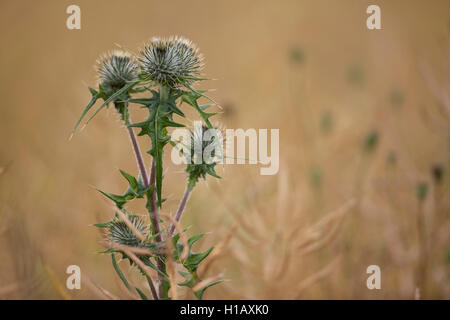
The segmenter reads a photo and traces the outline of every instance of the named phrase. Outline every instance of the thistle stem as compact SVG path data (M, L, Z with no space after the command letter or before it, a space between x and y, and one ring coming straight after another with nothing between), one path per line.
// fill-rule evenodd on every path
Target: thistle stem
M160 234L159 218L158 209L156 199L156 188L153 188L151 198L151 204L152 208L151 217L153 227L156 241L160 242L162 241L161 232ZM156 176L155 175L155 162L156 161L152 160L151 172L150 177L150 185L155 185Z
M175 220L177 222L179 222L181 218L182 213L183 213L190 196L192 189L187 186L185 190L176 213ZM169 232L168 237L171 237L172 235L175 230L175 226L173 223L172 225Z
M155 240L158 242L162 242L161 231L160 232L159 220L158 209L156 197L156 177L155 160L153 157L152 161L150 173L150 185L154 186L151 197L151 204L152 208L151 217L153 227L155 236ZM160 95L161 103L167 99L168 89L167 87L161 85L160 90Z
M154 299L155 300L159 300L159 298L154 285L152 279L148 276L146 276L149 286L151 292Z
M160 231L159 220L158 209L156 199L156 188L155 183L156 179L155 162L153 158L150 173L150 185L154 186L151 196L151 201L152 211L150 214L150 219L151 217L156 242L162 242L161 232ZM158 272L158 285L159 297L164 297L163 276ZM165 264L161 256L156 259L157 261L157 266L159 270L164 271L165 269Z
M140 171L143 181L145 187L148 188L149 184L146 171L143 160L139 145L137 141L136 135L131 127L127 127L128 133L129 131L129 136L132 144L136 159L138 167Z
M148 178L141 151L135 134L133 130L129 125L131 122L130 118L128 117L126 122L129 135L133 148L135 154L136 160L145 188L149 188L151 185L155 184L155 179L154 160L152 164L150 176ZM158 212L157 209L155 187L152 192L151 200L152 212L150 213L150 217L153 227L153 232L157 242L161 242L162 240L160 232ZM164 296L164 289L162 283L162 278L159 274L159 286L159 296L156 291L155 287L151 278L146 276L152 296L156 300ZM164 270L164 263L159 257L158 262L158 267L160 270Z

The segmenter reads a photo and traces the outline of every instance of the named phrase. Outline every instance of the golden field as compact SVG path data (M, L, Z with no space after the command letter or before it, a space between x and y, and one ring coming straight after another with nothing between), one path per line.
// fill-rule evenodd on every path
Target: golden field
M81 9L81 30L66 29L66 9L73 1L15 1L0 2L1 53L0 162L0 299L128 299L107 255L99 254L102 235L92 224L110 219L115 211L95 188L117 193L127 187L117 168L137 175L136 165L126 132L112 108L102 113L69 141L70 132L90 97L87 86L96 86L96 77L93 66L99 55L120 45L136 51L152 36L184 35L198 45L206 60L205 75L216 80L203 82L197 88L217 89L210 94L224 109L214 118L228 128L280 128L280 167L277 176L260 176L258 165L228 165L219 170L222 180L209 178L195 189L181 223L190 231L208 233L197 246L220 245L205 271L209 277L222 273L227 281L208 290L205 299L450 299L450 1L375 1L381 8L382 30L366 29L366 9L373 1L354 0L210 1L76 1ZM185 177L182 166L165 165L165 213L174 214L184 188ZM65 285L68 265L79 265L82 272L82 290L67 290ZM381 267L381 290L369 290L366 286L368 265ZM120 267L139 285L137 274L124 261ZM140 139L141 147L148 150L148 139ZM188 113L190 120L196 120L194 113ZM166 152L166 163L170 162L170 152Z

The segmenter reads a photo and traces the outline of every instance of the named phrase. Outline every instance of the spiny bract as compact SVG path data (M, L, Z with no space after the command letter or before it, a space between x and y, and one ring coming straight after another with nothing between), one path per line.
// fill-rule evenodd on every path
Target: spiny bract
M210 155L213 159L216 155L216 150L221 149L223 140L223 135L221 130L217 128L211 128L211 129L204 125L200 126L195 126L190 132L191 141L190 150L192 157L198 157L202 158L203 162L205 161L204 156L205 149L208 148L210 151Z
M128 53L118 50L113 51L101 56L97 61L96 67L98 75L98 80L99 84L107 94L111 94L120 89L126 84L130 82L138 79L138 63Z
M215 177L220 178L215 171L215 166L223 160L223 155L222 151L223 145L223 135L220 129L215 127L211 128L204 126L195 126L193 130L190 130L190 138L191 142L190 151L190 159L187 158L188 163L185 171L188 173L188 188L192 189L201 177L205 179L207 174L209 174Z
M131 246L136 247L142 247L145 245L133 232L126 224L126 223L115 218L110 223L108 227L108 237L111 242L123 245ZM128 216L130 221L138 231L145 235L146 232L146 227L142 219L136 216Z
M151 42L141 51L143 57L139 59L142 64L144 76L149 80L155 81L156 83L170 87L175 87L192 83L195 79L203 65L203 58L198 49L190 40L180 37L171 37L167 39L153 38Z

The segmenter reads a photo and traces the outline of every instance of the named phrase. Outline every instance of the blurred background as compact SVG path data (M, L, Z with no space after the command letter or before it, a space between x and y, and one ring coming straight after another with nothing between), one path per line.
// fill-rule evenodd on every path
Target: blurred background
M127 185L117 168L138 175L128 137L113 109L103 112L69 141L70 131L90 98L87 86L97 85L93 66L98 56L120 44L136 52L152 36L184 35L198 45L206 60L205 75L218 80L199 83L198 88L217 89L210 95L222 105L224 111L214 119L227 128L280 128L280 170L276 176L260 176L258 165L230 165L219 169L220 181L209 178L195 189L181 222L192 232L208 232L197 248L219 245L205 271L205 277L223 272L226 282L208 289L205 299L450 299L450 199L449 195L450 135L450 1L285 0L281 1L106 1L17 1L0 2L1 51L0 162L0 299L92 299L117 298L128 299L106 255L99 254L102 235L92 224L110 219L114 213L111 205L94 188L120 194ZM165 213L175 213L186 179L182 167L168 164L165 173ZM82 268L82 290L66 290L66 267L73 264ZM382 31L366 29L366 8L373 3L381 7ZM73 3L81 7L81 30L66 29L66 8ZM381 290L369 290L366 285L368 265L378 265L381 270ZM145 286L132 268L125 261L119 265L135 284ZM142 148L149 148L146 138L140 140ZM136 120L146 115L136 110ZM195 113L187 113L190 120L196 120Z

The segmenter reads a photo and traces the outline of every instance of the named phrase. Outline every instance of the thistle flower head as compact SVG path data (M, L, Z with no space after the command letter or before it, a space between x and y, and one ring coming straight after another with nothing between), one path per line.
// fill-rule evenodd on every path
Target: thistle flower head
M222 148L222 139L223 135L220 129L215 127L211 129L204 125L199 126L195 126L190 132L191 142L191 150L190 150L192 157L201 157L203 162L205 162L204 156L204 152L206 148L211 148L211 152L210 154L211 158L218 156L220 156L216 154L216 148Z
M206 175L208 174L215 177L220 178L215 171L215 166L223 160L223 135L221 130L215 127L211 129L203 125L201 126L195 126L193 130L191 130L191 135L190 158L186 170L188 174L188 186L191 190L200 178L206 179Z
M167 39L153 38L151 42L145 46L141 53L143 57L139 59L142 64L144 76L150 80L157 82L158 84L170 87L177 87L181 85L192 83L199 72L203 65L203 58L198 49L190 40L180 37L171 37Z
M96 67L98 78L98 82L102 87L106 93L111 94L120 89L126 84L130 82L138 79L138 65L137 61L124 51L116 50L103 55L97 60Z
M136 247L142 247L145 245L133 232L126 224L126 223L116 218L109 223L108 228L108 237L111 242L123 245L131 246ZM144 234L146 233L146 227L143 220L137 216L132 216L128 216L130 221L134 226L137 230Z

